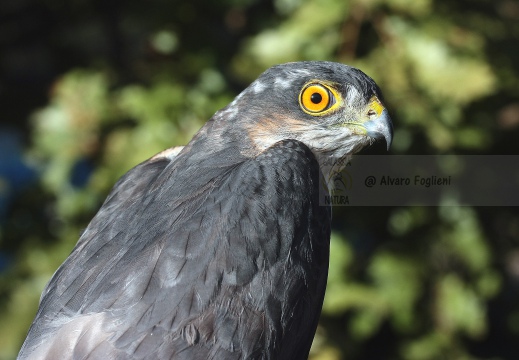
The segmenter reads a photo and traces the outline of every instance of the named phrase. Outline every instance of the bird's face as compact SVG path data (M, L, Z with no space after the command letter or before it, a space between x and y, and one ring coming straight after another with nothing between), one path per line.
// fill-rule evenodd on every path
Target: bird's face
M388 113L383 104L380 90L373 80L359 70L345 65L329 62L298 62L280 65L270 68L237 97L231 104L220 112L227 118L234 118L233 122L242 122L254 147L253 151L261 152L280 140L293 139L300 141L309 147L316 156L322 167L336 163L379 139L384 139L389 147L392 139L392 125ZM341 170L334 166L334 171Z

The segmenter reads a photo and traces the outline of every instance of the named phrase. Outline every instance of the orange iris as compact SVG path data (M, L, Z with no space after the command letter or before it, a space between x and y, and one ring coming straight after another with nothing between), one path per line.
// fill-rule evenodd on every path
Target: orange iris
M302 91L300 99L302 105L308 112L315 113L321 112L329 108L331 101L330 102L331 95L328 89L322 85L314 84L310 84Z

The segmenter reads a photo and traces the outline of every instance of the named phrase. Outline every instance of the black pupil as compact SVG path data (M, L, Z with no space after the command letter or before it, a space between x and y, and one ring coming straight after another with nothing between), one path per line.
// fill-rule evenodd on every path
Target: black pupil
M318 93L313 93L310 98L310 99L314 104L318 104L322 102L322 95Z

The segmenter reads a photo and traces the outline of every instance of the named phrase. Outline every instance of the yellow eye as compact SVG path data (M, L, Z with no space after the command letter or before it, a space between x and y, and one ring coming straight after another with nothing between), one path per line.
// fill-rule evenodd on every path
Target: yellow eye
M328 110L329 108L335 104L336 100L334 95L327 87L320 84L312 83L304 87L300 95L300 104L303 110L308 113L312 115L319 115L324 111Z

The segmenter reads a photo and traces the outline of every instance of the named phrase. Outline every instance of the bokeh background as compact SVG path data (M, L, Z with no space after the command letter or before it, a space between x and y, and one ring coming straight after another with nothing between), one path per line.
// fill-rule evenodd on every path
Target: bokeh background
M133 166L165 148L186 143L215 111L222 107L270 65L295 60L332 60L357 66L373 77L382 88L396 127L391 154L519 154L519 2L515 0L176 0L137 1L133 0L1 0L0 11L0 359L14 359L35 313L42 288L69 252L118 177ZM519 209L515 207L483 207L457 206L454 199L445 207L335 207L329 282L323 313L311 355L312 360L352 359L357 360L518 359L519 332Z

